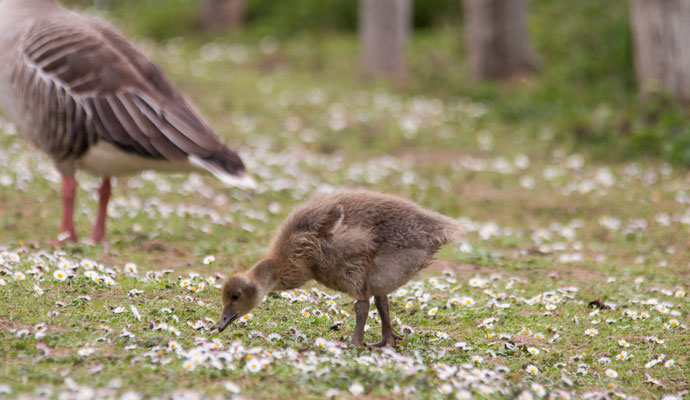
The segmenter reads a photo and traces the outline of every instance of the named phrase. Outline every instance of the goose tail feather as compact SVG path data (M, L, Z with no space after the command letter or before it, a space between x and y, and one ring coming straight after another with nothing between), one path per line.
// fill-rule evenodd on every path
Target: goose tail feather
M252 190L256 189L257 183L254 178L245 172L244 167L232 169L231 172L221 164L212 159L204 159L195 155L190 155L188 158L190 164L198 168L208 171L226 185L236 187L243 189Z

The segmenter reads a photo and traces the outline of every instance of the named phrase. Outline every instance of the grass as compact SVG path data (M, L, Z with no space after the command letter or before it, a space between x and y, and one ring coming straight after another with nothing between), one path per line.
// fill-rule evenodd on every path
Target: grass
M318 398L335 393L339 396L439 398L470 393L479 398L503 398L545 391L555 398L615 393L644 398L686 394L688 375L688 194L684 169L651 159L619 161L573 145L573 126L547 122L561 105L539 88L530 92L530 102L542 95L543 114L519 109L518 87L534 85L530 80L440 95L450 59L440 59L441 80L423 91L424 75L401 89L357 79L355 37L344 35L307 36L273 42L240 33L207 44L198 39L177 39L159 44L144 44L147 51L200 108L230 145L239 149L261 186L254 194L226 188L210 177L148 173L118 180L110 210L109 250L81 243L56 249L43 244L56 233L60 215L59 178L48 159L34 152L9 125L3 124L0 145L0 354L0 391L11 389L10 397L41 392L87 397L231 396L238 385L241 396L256 398ZM450 216L463 219L470 230L463 243L444 247L437 263L390 298L395 328L406 335L397 352L371 352L347 346L354 324L352 300L316 285L288 293L270 294L249 320L218 335L212 328L220 313L219 285L223 276L248 267L261 257L275 229L294 206L315 192L345 187L363 187L398 194ZM95 207L96 178L81 175L76 220L79 234L86 238ZM446 31L419 37L413 45L415 71L422 69L426 42L457 49L462 41ZM373 312L366 341L378 341L379 325ZM53 276L56 270L74 271L74 276L62 282ZM137 273L126 272L127 262L137 264ZM625 361L616 358L624 349L631 357ZM588 303L599 300L604 309L591 308ZM202 262L208 254L217 258L210 265ZM590 327L599 331L593 338L584 333ZM606 377L607 368L617 372L617 378ZM470 297L472 306L459 305Z

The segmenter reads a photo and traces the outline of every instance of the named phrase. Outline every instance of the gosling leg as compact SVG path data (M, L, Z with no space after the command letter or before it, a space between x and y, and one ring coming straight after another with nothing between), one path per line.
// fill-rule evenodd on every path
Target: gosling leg
M354 331L352 338L352 343L356 346L361 348L365 347L364 340L364 330L365 324L367 319L370 306L369 299L365 300L357 300L355 303L355 309L356 323Z
M389 304L387 295L382 296L375 296L375 304L381 319L382 329L382 341L369 345L372 347L390 347L394 348L399 340L402 340L402 337L396 334L393 329L389 312Z

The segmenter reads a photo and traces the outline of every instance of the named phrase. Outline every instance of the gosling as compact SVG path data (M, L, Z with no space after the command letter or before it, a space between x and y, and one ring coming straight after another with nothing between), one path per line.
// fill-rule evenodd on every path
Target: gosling
M388 294L405 284L421 270L430 264L440 247L458 239L464 231L454 220L423 208L402 198L368 191L346 191L312 199L295 209L287 218L275 237L266 257L250 269L229 278L222 288L222 316L217 329L221 332L231 323L257 306L269 291L294 289L313 279L329 288L346 293L355 299L356 324L351 343L358 347L394 347L401 338L393 330L389 313ZM382 339L378 344L364 345L364 329L372 295L382 323Z

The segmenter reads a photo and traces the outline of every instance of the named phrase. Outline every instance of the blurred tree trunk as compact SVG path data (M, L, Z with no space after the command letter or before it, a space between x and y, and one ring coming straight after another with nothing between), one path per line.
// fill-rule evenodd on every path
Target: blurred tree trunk
M690 103L690 0L631 0L631 20L635 49L635 61L637 80L640 94L644 97L654 92L662 91L669 92L682 102Z
M367 76L400 78L404 76L406 70L405 51L411 26L411 0L360 0L360 19L359 28L360 36L362 72Z
M235 28L240 26L244 23L245 15L245 0L202 0L202 25L204 29L214 29Z
M531 47L527 29L527 7L526 0L463 0L466 29L466 45L468 53L470 72L472 79L497 79L506 78L527 72L536 66L536 58Z

